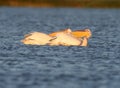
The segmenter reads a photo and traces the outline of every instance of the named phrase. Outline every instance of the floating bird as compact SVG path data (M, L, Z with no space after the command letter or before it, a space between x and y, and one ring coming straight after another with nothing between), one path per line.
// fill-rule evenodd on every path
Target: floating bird
M49 40L53 39L52 38L52 37L44 33L38 32L32 32L32 33L25 35L23 40L20 41L25 44L36 45L45 45L49 43Z
M63 30L55 32L48 34L43 33L39 32L33 32L25 35L23 40L20 41L25 44L36 45L53 45L51 46L55 45L58 46L56 45L71 46L87 46L88 44L88 40L91 36L91 31L88 29L83 30L81 31L82 30L70 31L72 30L68 28L68 29Z
M55 39L51 40L49 44L52 45L58 45L71 46L79 46L81 43L81 41L80 41L76 38L72 36L69 34L62 32L60 32L55 35Z

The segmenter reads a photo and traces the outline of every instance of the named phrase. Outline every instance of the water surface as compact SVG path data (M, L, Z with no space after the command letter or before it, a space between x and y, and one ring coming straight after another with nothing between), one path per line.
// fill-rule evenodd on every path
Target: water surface
M120 9L92 9L58 8L13 8L1 7L0 10L0 88L119 88L120 84L120 39ZM52 31L57 31L64 28L79 29L90 28L92 32L92 37L89 41L88 47L78 47L70 46L72 47L58 46L35 46L25 45L20 42L24 35L31 32L36 31L47 33L54 32Z

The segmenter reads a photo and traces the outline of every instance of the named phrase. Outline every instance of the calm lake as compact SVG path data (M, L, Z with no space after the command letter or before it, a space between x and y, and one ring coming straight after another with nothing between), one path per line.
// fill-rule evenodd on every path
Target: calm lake
M89 9L67 8L18 8L0 7L0 88L120 88L120 9ZM35 31L47 33L51 33L51 32L60 30L66 28L70 28L74 30L79 29L90 28L92 32L92 37L90 38L88 47L79 47L73 46L69 47L61 46L38 46L24 45L19 41L23 38L25 34Z

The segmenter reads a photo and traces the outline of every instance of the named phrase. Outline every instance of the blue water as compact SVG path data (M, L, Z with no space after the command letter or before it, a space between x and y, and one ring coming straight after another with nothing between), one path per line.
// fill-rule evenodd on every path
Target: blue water
M58 8L16 8L0 7L0 88L120 88L120 9L92 9ZM70 47L60 46L35 46L25 45L20 42L24 35L31 32L36 31L47 33L50 33L54 31L57 31L66 28L70 28L74 30L79 29L90 28L92 32L92 37L90 38L88 47L78 47L74 46Z

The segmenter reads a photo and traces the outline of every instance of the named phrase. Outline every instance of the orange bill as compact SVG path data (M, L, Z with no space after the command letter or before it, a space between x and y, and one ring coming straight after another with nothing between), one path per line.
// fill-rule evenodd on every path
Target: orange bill
M83 37L90 38L92 34L90 30L91 29L87 29L83 30L76 30L71 32L72 35L77 38Z

